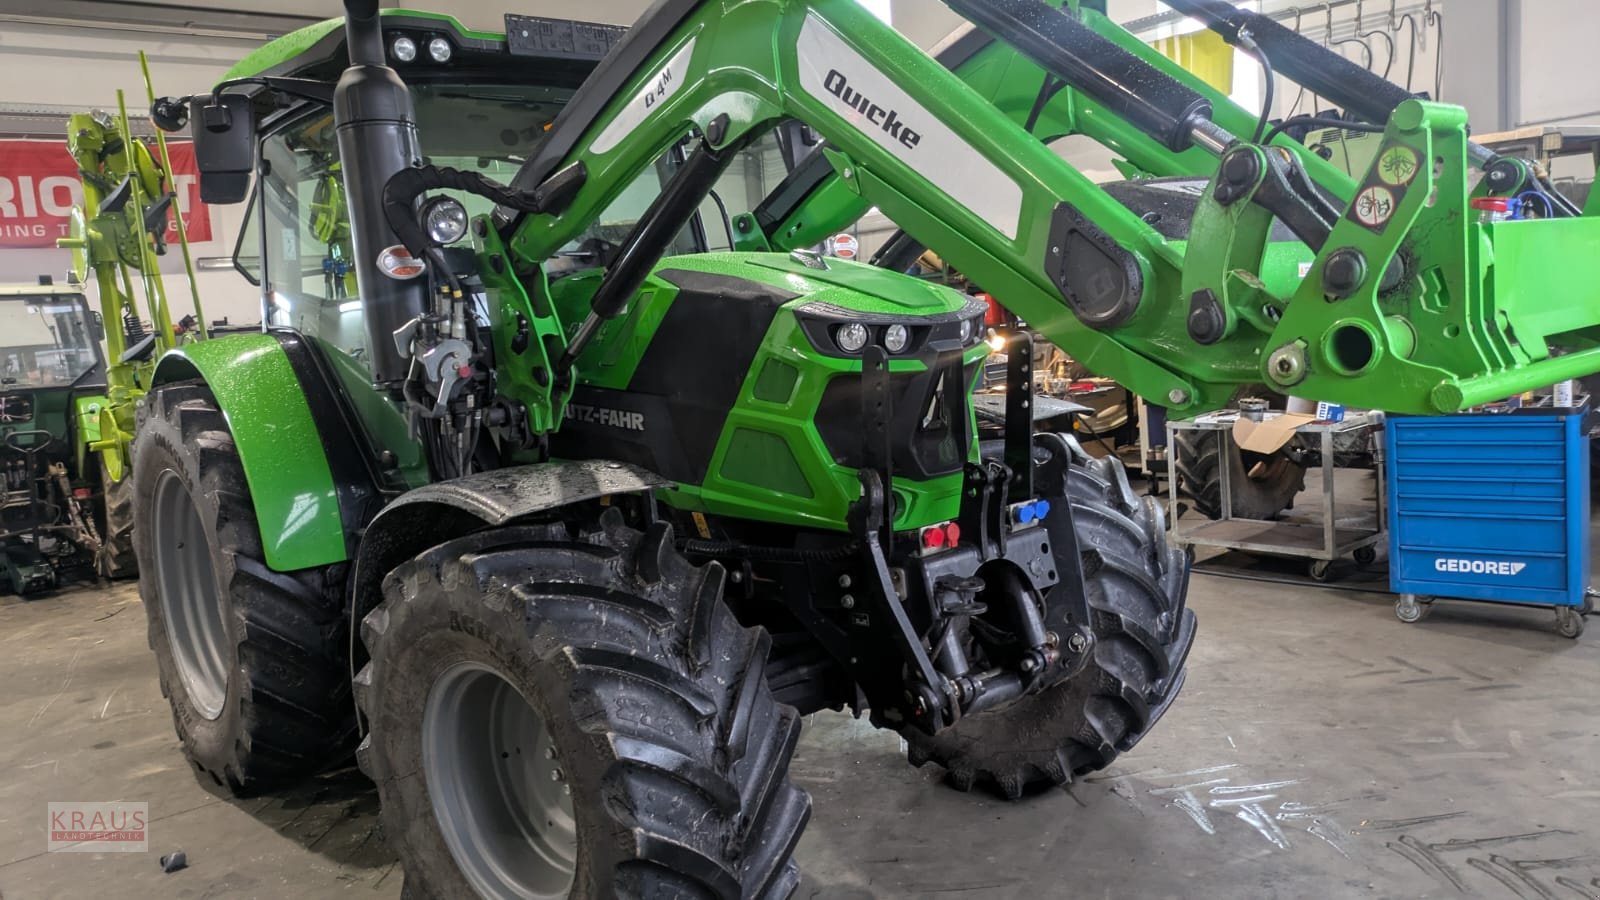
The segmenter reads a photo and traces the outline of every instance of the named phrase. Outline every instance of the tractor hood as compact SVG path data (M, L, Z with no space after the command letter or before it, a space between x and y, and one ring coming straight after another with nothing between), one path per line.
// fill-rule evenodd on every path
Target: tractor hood
M820 304L873 319L933 318L948 319L982 315L986 305L951 288L878 267L850 261L796 254L730 252L676 256L663 260L658 269L686 270L749 280L795 295L807 305Z

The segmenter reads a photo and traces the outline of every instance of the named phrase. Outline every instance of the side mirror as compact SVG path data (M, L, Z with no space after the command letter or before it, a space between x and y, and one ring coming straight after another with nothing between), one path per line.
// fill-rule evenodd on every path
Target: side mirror
M189 108L192 98L188 97L179 98L161 97L152 102L149 114L152 123L165 132L174 133L181 131L187 126L189 119Z
M255 126L249 97L238 94L224 94L214 99L207 94L191 99L190 123L200 181L200 197L203 202L211 204L231 204L243 201L247 197L255 154Z

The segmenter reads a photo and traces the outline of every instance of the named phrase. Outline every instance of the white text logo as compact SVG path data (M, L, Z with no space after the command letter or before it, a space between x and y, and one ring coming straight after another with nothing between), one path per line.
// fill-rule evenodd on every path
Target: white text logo
M1519 562L1498 562L1479 560L1444 558L1436 558L1434 567L1437 571L1473 574L1483 574L1503 576L1515 576L1526 568L1526 564Z

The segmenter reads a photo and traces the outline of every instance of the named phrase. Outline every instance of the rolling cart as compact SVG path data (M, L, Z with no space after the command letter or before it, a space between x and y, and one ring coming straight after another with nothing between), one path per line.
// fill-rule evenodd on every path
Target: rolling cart
M1322 464L1321 521L1317 523L1239 518L1233 515L1229 464L1220 463L1221 517L1214 520L1179 520L1179 490L1174 478L1169 491L1172 540L1180 545L1240 550L1260 554L1307 559L1308 574L1317 581L1329 581L1332 576L1332 561L1348 555L1364 566L1376 560L1376 547L1386 539L1386 519L1383 508L1386 498L1381 460L1374 475L1378 480L1371 528L1340 526L1338 511L1341 507L1335 495L1335 437L1364 430L1376 432L1382 428L1383 413L1365 412L1348 416L1341 422L1311 422L1296 428L1296 434L1316 436L1320 444ZM1176 446L1175 432L1187 430L1208 430L1222 433L1216 451L1225 454L1237 452L1232 430L1240 415L1238 411L1223 411L1184 421L1168 421L1168 446ZM1267 420L1281 413L1266 412Z

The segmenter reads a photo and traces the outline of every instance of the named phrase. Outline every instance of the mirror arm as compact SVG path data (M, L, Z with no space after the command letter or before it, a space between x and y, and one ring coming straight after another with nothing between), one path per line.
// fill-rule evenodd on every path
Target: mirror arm
M226 89L246 85L261 85L272 91L330 106L333 101L334 85L309 79L269 76L260 76L234 79L220 82L212 89L212 105L219 104L221 95Z
M333 85L308 79L270 76L260 76L226 80L215 84L205 110L223 110L223 94L227 89L247 85L261 85L274 92L300 98L331 107L333 99ZM193 97L175 98L162 97L153 102L150 112L151 121L164 131L179 132L188 124L188 105ZM219 113L224 121L207 124L215 130L227 128L226 113Z

